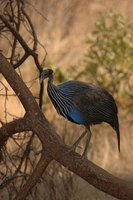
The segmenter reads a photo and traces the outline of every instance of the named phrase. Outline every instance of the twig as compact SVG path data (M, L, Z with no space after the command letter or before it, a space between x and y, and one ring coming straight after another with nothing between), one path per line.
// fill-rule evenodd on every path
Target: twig
M15 171L13 176L16 176L20 169L24 160L26 157L30 152L30 146L34 137L35 133L32 133L32 134L28 143L27 144L26 148L21 159L19 164L16 170L17 171Z
M26 3L30 5L37 13L38 14L44 19L44 20L49 21L39 10L37 10L33 4L30 3L32 2L26 1Z
M29 47L22 37L14 28L3 15L0 14L0 19L2 20L12 33L19 42L25 51L28 55L27 57L31 55L34 59L36 65L40 73L42 72L42 69L38 60L38 54L34 53L36 52L29 48Z
M17 63L13 64L13 68L15 69L19 67L21 65L23 64L21 63L25 63L24 62L29 56L29 55L26 51L25 54L23 56Z
M9 184L14 180L20 178L27 176L26 174L23 174L19 175L13 176L10 178L7 179L9 180L5 180L0 186L0 190L1 190Z
M33 51L36 51L37 49L37 40L38 42L37 38L36 33L34 29L33 25L28 15L25 11L23 7L22 8L22 12L23 14L26 18L29 24L32 31L33 38L34 40Z
M18 10L17 14L17 18L18 20L16 24L16 28L17 32L19 32L20 26L20 1L17 1L17 10ZM14 37L14 40L12 49L10 61L12 65L13 64L13 60L15 53L15 52L17 41L16 37ZM11 8L12 12L12 16L14 19L14 10L11 5L12 10Z
M36 184L41 177L43 173L47 167L49 163L50 163L52 159L48 156L46 154L42 154L42 155L37 165L32 174L27 181L23 188L19 191L17 195L14 199L15 200L21 200L25 199L28 194L31 190Z
M29 24L31 28L33 37L34 38L34 42L33 49L30 49L26 42L24 40L21 36L7 20L3 15L0 15L0 18L9 29L11 31L15 38L13 48L11 49L15 49L16 41L15 43L16 39L17 39L25 51L25 53L21 59L15 64L13 66L15 69L19 67L30 55L34 58L35 63L39 71L39 74L41 74L42 70L43 70L39 62L38 58L38 54L35 52L37 48L37 37L33 26L31 21L29 17L22 6L22 11L24 15L28 21ZM43 95L44 87L43 82L40 86L39 97L39 104L40 108L42 108L43 100ZM43 59L42 64L44 64L47 54L47 52L44 46L43 47L45 51L45 55ZM12 50L12 57L14 54L14 50ZM19 24L18 29L20 25L21 24Z

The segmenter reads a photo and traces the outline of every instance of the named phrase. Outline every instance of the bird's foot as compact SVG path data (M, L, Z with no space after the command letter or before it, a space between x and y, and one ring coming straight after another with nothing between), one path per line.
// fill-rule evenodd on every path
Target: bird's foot
M69 147L69 149L67 151L67 153L74 151L75 153L76 147L74 146L73 146Z
M71 147L68 148L70 149L67 149L66 153L75 152L76 148L75 146L71 146ZM81 160L87 159L87 157L86 152L83 152L82 156L81 154ZM77 147L82 148L80 146Z
M86 152L84 155L84 152L81 156L82 161L83 159L87 159L87 157Z
M80 148L82 147L75 145L73 145L70 147L69 148L67 151L67 153L74 151L75 153L76 147Z
M86 146L81 156L81 159L87 159L87 149ZM88 145L87 144L87 146L88 146Z

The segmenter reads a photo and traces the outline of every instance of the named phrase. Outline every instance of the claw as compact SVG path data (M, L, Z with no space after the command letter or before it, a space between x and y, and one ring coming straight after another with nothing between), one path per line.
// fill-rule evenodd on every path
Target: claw
M74 151L74 153L77 147L82 148L78 146L78 145L80 141L85 135L87 132L87 138L86 143L83 154L82 153L82 157L83 159L87 157L86 155L89 142L90 142L91 134L90 128L87 128L77 140L66 152L66 153L70 153L68 152Z

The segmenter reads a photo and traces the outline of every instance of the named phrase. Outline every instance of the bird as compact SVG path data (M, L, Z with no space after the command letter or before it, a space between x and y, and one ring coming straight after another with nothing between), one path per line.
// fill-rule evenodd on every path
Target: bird
M110 93L109 93L103 88L95 85L91 83L84 82L77 80L70 80L63 82L56 86L54 83L54 71L51 69L46 69L41 73L40 78L40 84L48 77L47 91L51 101L53 104L58 114L62 116L68 120L72 122L80 125L84 125L85 129L83 133L81 135L74 143L70 149L70 151L75 150L79 143L82 138L87 134L87 137L85 147L82 156L86 158L87 150L92 134L90 128L91 125L95 125L104 122L110 125L115 131L117 135L118 147L119 153L120 151L120 135L119 128L118 111L117 106L113 97Z

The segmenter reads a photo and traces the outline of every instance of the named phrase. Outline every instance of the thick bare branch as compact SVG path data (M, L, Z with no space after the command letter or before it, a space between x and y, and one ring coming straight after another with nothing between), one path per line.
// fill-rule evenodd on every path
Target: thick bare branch
M25 131L29 131L29 127L26 124L26 118L24 117L25 118L20 118L11 122L4 124L0 129L0 163L2 160L2 151L1 151L2 149L5 145L7 141L13 134Z
M3 125L0 129L0 149L3 147L8 138L12 136L12 135L16 133L25 131L29 131L29 128L26 124L26 118L21 118L19 119L18 119Z
M12 88L15 92L18 97L23 105L26 111L34 111L34 113L39 111L38 106L34 98L29 90L19 76L15 71L11 65L9 63L5 57L1 54L0 55L0 71L6 79Z

